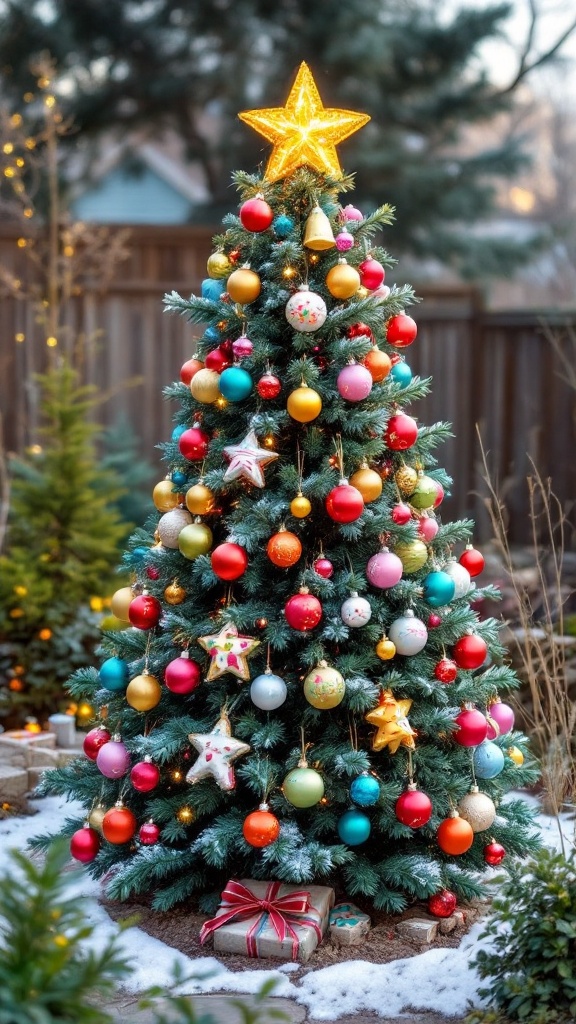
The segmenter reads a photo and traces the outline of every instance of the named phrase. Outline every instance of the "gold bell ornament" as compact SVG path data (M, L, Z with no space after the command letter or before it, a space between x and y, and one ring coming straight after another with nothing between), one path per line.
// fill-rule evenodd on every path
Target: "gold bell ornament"
M317 203L309 215L306 222L304 238L304 246L315 251L322 251L333 247L336 245L331 225L327 216Z

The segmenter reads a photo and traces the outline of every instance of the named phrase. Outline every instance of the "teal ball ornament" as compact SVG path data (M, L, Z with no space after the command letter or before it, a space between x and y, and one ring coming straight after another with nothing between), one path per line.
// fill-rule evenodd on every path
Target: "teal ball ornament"
M362 807L375 805L380 795L380 782L372 775L367 773L363 773L353 780L350 789L350 797L352 801Z
M220 300L220 298L226 287L226 280L207 278L202 281L201 290L201 297L216 302Z
M99 672L99 681L104 688L112 692L117 692L126 690L128 683L128 665L123 659L116 657L109 657L101 666Z
M241 367L233 366L226 369L220 374L219 385L220 392L229 402L236 402L244 400L251 393L253 386L253 382L249 373Z
M279 215L273 220L272 227L277 237L281 238L285 238L290 235L294 228L294 222L292 218L284 214Z
M151 550L147 547L141 546L136 546L130 553L129 559L131 563L137 565L143 561Z
M174 427L173 431L171 436L173 441L178 441L182 435L188 428L187 426L183 425L179 425Z
M324 796L324 784L321 776L313 769L306 767L298 767L287 774L282 785L282 791L287 801L297 808L308 808L313 806Z
M404 360L398 360L392 367L390 373L390 378L403 389L407 387L412 382L412 373L411 369Z
M218 343L220 340L220 333L216 328L212 327L208 327L205 331L203 336L203 340L210 342Z
M177 487L181 487L185 485L188 479L187 474L182 471L174 471L171 476L172 483Z
M371 823L369 818L363 812L353 808L345 812L338 821L337 827L339 836L343 843L350 846L356 846L362 844L368 839L371 829Z
M455 582L448 574L440 570L436 570L427 574L423 581L423 598L426 603L432 607L441 607L450 603L454 596L455 592Z
M504 754L498 745L489 740L485 740L475 749L473 759L475 775L482 780L487 780L495 778L503 770L505 761Z

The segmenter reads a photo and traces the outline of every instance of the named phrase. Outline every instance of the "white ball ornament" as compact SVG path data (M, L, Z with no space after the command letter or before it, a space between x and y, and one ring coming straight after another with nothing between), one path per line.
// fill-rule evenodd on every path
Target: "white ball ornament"
M178 548L178 538L181 531L193 522L193 517L186 509L176 508L165 514L160 518L157 528L159 538L164 547L171 548Z
M460 801L458 805L458 812L461 817L468 821L474 832L483 832L491 827L496 816L496 809L492 800L485 794L479 791L478 786L472 786L469 793L464 796Z
M270 711L278 708L285 702L287 694L287 689L286 684L281 677L269 671L265 671L264 673L255 677L251 684L250 691L250 697L254 705L262 710Z
M448 574L455 584L454 600L465 597L469 592L471 585L471 578L468 570L457 561L453 560L445 566L443 571Z
M326 319L327 313L326 305L322 297L305 287L300 287L288 301L285 308L285 314L288 322L297 332L308 333L316 331L322 327Z
M397 654L408 656L417 655L425 647L428 637L428 633L424 622L416 617L411 609L407 609L402 616L393 621L388 630L388 638L395 644Z
M342 620L347 626L357 628L364 626L370 621L372 614L372 609L370 603L364 598L359 596L356 592L352 592L351 596L342 603L341 610L341 616Z

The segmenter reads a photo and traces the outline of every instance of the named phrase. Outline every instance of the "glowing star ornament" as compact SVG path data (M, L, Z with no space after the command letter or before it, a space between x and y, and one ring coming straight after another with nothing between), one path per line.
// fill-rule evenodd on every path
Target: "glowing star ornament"
M248 657L261 642L251 637L239 636L237 627L231 622L226 622L218 633L201 637L198 637L198 643L209 655L211 660L206 679L210 681L228 673L234 675L240 679L246 681L250 679L250 672L247 662Z
M190 734L188 738L193 746L198 751L199 756L186 775L186 782L193 784L210 776L215 779L220 788L227 791L235 789L235 777L232 762L250 751L250 746L232 737L230 722L226 715L222 714L219 720L210 733L204 734Z
M274 145L264 176L264 180L275 181L287 176L301 166L306 165L322 173L339 179L342 175L335 146L370 121L369 115L336 108L324 108L312 74L304 61L300 67L284 108L257 109L240 113L238 117Z
M240 444L224 447L224 454L229 461L229 465L225 472L224 477L225 482L242 478L247 480L255 486L262 488L266 485L263 472L264 467L279 457L278 453L259 447L255 431L251 429Z
M408 699L397 701L394 697L391 690L384 690L381 696L379 705L366 715L365 719L369 724L377 726L377 731L372 741L372 749L378 751L388 747L391 754L395 753L401 745L411 749L415 748L414 738L415 734L408 721L407 716L413 700Z

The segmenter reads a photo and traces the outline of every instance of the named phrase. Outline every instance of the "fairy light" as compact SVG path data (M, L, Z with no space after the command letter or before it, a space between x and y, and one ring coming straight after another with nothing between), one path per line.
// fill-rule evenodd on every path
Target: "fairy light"
M7 155L11 154L12 153L14 149L14 145L10 142L6 142L3 146L3 153Z
M10 610L9 615L10 618L15 619L21 618L25 613L22 608L17 607Z
M17 157L15 162L17 166L17 167L22 168L25 166L25 162L23 158L21 157Z
M20 597L26 596L28 593L28 588L22 585L15 585L13 588L15 594Z
M10 179L14 177L16 172L15 171L14 167L10 166L9 166L5 168L3 173L5 177Z
M57 339L53 336L49 336L46 340L46 344L47 346L52 348L57 347L58 343Z
M51 79L45 75L40 77L37 81L38 88L45 89L51 84Z
M225 398L221 397L216 400L216 404L219 409L223 409L227 407L227 402Z
M54 107L56 103L56 99L53 95L49 95L44 98L44 105L49 108L50 108Z
M43 641L47 641L51 639L52 635L52 630L46 627L40 630L38 634L38 638Z
M274 436L270 435L267 435L264 440L264 446L268 448L272 448L274 446L275 442Z
M181 822L186 824L191 823L194 819L194 812L189 806L185 805L179 809L176 815L177 819Z
M293 267L289 266L284 268L282 275L284 278L289 279L293 278L296 274L296 270Z
M14 113L10 118L10 125L13 127L17 127L21 126L23 120L21 115L18 113Z
M22 248L26 247L27 245L27 241L25 238L21 237L17 239L17 247Z
M24 144L26 149L31 150L35 149L36 147L36 141L33 137L29 137L25 140Z
M71 257L75 254L75 250L74 246L70 245L66 245L63 249L63 254L67 257Z
M28 207L24 208L23 213L24 217L29 219L33 217L34 212L32 208Z
M183 773L178 769L177 769L172 772L171 777L173 781L178 782L182 781L183 775Z
M23 98L24 102L29 103L33 101L34 99L34 93L30 92L26 92L23 96Z

